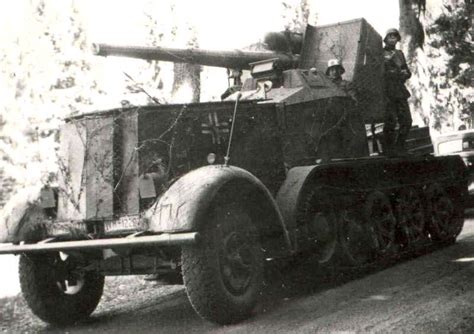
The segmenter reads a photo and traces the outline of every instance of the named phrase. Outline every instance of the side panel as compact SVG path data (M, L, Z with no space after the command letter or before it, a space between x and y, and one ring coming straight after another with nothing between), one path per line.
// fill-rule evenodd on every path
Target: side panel
M182 175L207 163L207 156L211 153L215 154L217 164L223 164L227 149L235 102L224 103L206 103L200 104L159 106L154 109L149 109L140 110L138 115L139 155L140 174L159 171L157 160L166 169L170 169L170 178ZM285 169L283 156L281 148L281 137L276 108L274 104L259 104L244 101L239 103L237 113L230 154L231 164L249 171L265 184L274 195L285 176Z
M114 200L114 212L119 213L123 213L131 215L139 213L139 183L138 154L136 149L138 146L138 137L137 116L136 112L131 111L127 113L123 113L116 117L114 132L114 182L116 190Z
M365 127L362 121L360 113L350 98L346 97L333 97L310 102L290 105L285 107L285 125L283 150L285 157L285 162L291 167L301 165L312 165L319 159L326 161L333 158L350 158L368 156L368 150Z
M59 193L58 200L58 220L81 220L86 218L85 170L86 142L86 125L85 120L78 121L67 123L62 126L60 133L60 148L58 160L59 169L58 178L58 189Z
M86 219L105 218L113 217L113 194L114 188L113 165L114 156L113 143L114 124L112 116L105 118L91 118L86 120L87 124L86 178Z

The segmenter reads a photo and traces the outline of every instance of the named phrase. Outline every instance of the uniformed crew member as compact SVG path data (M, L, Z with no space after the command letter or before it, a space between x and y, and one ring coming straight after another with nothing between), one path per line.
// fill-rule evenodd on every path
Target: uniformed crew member
M332 82L342 89L353 98L353 99L357 101L356 94L349 81L343 80L342 75L346 72L340 60L338 59L329 59L326 71L326 75L330 78Z
M342 75L346 72L340 60L338 59L329 59L326 71L326 75L335 83L339 85L346 81L342 79Z
M409 107L407 100L410 96L410 94L405 86L405 81L411 77L411 73L407 65L403 52L400 50L396 49L396 45L401 39L399 31L393 28L388 30L384 39L385 46L384 49L384 80L385 106L384 129L383 127L385 151L390 154L398 153L402 153L406 151L405 142L412 124L412 120ZM398 121L399 128L398 135L395 130Z

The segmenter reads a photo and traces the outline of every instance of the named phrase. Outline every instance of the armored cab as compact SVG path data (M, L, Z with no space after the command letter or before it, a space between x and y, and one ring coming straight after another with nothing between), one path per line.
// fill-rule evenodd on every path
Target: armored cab
M266 38L274 50L266 52L183 50L160 48L96 45L95 54L105 56L120 56L251 70L251 77L242 84L239 91L227 91L223 102L135 106L69 117L61 130L58 189L45 189L33 215L26 215L5 225L2 241L15 243L1 248L0 253L21 254L20 266L22 287L32 310L45 321L60 324L82 319L91 313L99 301L105 275L117 275L154 273L171 283L184 283L190 301L197 313L205 319L223 324L239 321L250 315L262 288L264 266L268 261L310 254L319 262L358 266L407 253L430 244L453 242L462 229L464 200L467 192L464 163L458 156L436 157L429 155L387 157L383 155L369 156L365 125L377 122L383 111L382 94L381 37L362 19L321 27L308 26L304 38L296 34L276 33ZM342 59L356 91L354 96L325 77L325 61L335 56ZM53 270L58 275L46 275Z

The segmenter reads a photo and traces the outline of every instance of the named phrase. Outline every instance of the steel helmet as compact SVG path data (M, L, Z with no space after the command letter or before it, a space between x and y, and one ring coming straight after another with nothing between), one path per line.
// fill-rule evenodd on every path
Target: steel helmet
M328 62L326 73L327 76L329 73L329 69L332 67L339 66L341 69L341 73L342 75L345 71L344 66L343 68L342 62L338 59L330 59Z
M401 40L401 36L398 30L399 29L393 28L391 28L387 30L383 41L386 42L386 40L388 36L388 35L392 34L396 35L397 39L397 41L399 41Z

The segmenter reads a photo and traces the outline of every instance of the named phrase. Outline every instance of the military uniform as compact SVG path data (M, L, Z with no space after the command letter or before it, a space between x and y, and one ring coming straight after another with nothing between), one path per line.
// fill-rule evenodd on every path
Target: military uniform
M356 94L356 91L353 86L351 82L342 79L342 75L345 71L344 67L339 59L330 59L328 62L328 66L326 70L326 74L337 87L341 89L356 101L358 101ZM330 69L336 67L340 68L339 69L339 73L332 76L330 74Z
M356 93L356 89L355 89L353 84L350 82L341 78L339 79L331 81L335 84L347 94L354 100L357 102L358 102L357 94Z
M396 150L401 151L405 151L405 141L411 128L412 122L411 114L407 100L410 94L404 84L407 79L411 77L411 73L408 68L403 52L392 47L385 46L384 51L384 80L385 106L384 129L383 129L386 148L387 152L392 152ZM395 131L397 121L399 125L398 136Z

